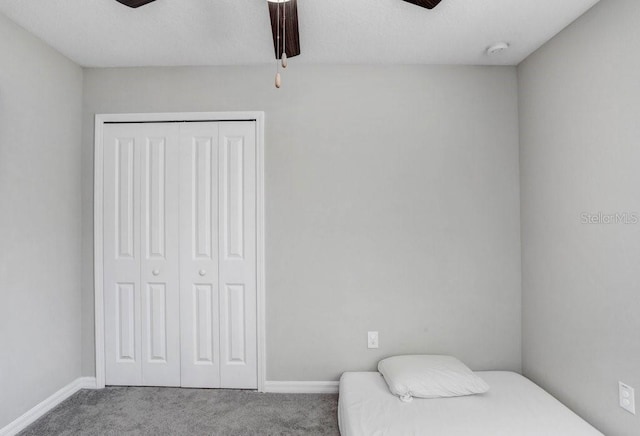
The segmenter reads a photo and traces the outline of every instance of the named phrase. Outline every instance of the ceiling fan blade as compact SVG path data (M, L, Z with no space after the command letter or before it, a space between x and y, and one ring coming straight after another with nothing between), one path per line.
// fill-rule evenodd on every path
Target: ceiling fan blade
M132 8L136 8L152 2L156 0L115 0L122 4Z
M291 58L300 54L300 46L297 9L297 0L290 0L278 3L274 2L268 2L269 11L271 20L272 33L274 46L274 52L277 59L280 59L283 52L283 45L286 45L287 58ZM280 34L279 53L277 48L278 44L277 38L278 34L278 5L280 5L280 10L279 14L280 22ZM282 43L286 35L286 44ZM286 23L284 18L286 15Z
M413 4L429 9L432 9L436 7L441 1L442 0L404 0L406 1Z

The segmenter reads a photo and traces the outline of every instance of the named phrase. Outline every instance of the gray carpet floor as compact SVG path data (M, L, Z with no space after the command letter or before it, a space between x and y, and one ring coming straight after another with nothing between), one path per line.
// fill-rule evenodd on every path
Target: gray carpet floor
M36 435L232 435L339 435L337 424L337 395L309 394L265 394L246 391L167 388L126 387L109 387L102 390L83 390L68 399L20 433L21 436Z

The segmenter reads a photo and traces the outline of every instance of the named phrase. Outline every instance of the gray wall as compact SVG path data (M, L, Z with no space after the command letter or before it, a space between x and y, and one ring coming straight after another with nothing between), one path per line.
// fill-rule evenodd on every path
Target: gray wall
M80 291L81 265L81 150L82 70L77 66L16 25L0 14L0 308L0 429L4 426L59 389L81 375L81 295Z
M512 67L422 67L298 66L293 58L283 77L283 89L273 88L274 67L85 69L83 141L83 373L94 374L92 255L93 118L95 113L260 110L266 111L267 354L269 380L335 380L344 370L371 370L384 355L413 352L452 353L476 369L507 369L519 371L521 358L520 255L517 93L516 69ZM380 350L366 349L366 331L380 331Z
M637 400L640 393L640 224L581 224L581 213L640 213L640 21L640 3L636 0L604 0L519 66L521 150L523 276L523 372L594 424L608 436L639 435L640 417L631 415L618 407L617 381L622 380L635 387Z

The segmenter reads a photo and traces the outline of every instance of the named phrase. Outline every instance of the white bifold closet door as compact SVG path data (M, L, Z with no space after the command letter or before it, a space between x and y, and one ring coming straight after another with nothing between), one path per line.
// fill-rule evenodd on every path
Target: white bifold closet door
M107 383L118 385L149 385L180 386L179 312L171 309L179 305L179 263L178 218L179 168L171 163L178 160L179 152L178 126L163 124L120 124L104 126L104 165L105 169L104 202L104 287L106 367Z
M195 387L257 388L256 297L256 185L255 126L254 122L227 122L223 123L188 123L181 126L181 177L180 214L181 224L181 306L182 386Z
M257 388L256 297L256 143L254 122L196 122L190 123L151 123L107 124L104 129L104 283L106 385L132 385L239 388L253 389Z

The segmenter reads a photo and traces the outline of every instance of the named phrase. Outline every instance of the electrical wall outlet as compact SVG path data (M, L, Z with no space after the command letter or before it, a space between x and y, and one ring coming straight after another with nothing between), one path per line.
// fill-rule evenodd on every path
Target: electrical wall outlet
M376 331L369 331L368 334L368 339L367 341L369 350L370 349L374 349L379 347L378 336L378 332Z
M619 382L619 403L622 408L635 415L635 393L634 388L631 387L622 382Z

